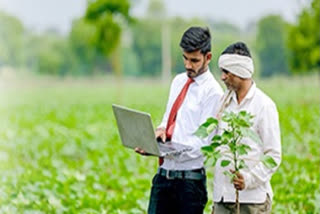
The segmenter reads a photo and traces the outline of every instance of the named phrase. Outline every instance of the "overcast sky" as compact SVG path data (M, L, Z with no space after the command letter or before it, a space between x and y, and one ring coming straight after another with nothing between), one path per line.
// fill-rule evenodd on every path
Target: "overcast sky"
M168 12L170 16L197 17L210 17L217 20L225 20L238 25L244 28L248 22L255 21L267 14L274 13L281 14L287 21L294 22L297 15L303 6L310 4L310 0L222 0L164 0ZM65 33L69 31L73 19L83 15L86 8L86 0L0 0L0 9L20 18L26 27L38 31L42 31L49 28L53 28ZM143 16L147 6L148 0L133 0L135 4L131 12L137 16Z

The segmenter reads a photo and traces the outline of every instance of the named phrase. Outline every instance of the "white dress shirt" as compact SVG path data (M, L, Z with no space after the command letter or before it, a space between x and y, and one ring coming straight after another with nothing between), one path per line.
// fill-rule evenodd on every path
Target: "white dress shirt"
M184 170L197 169L203 167L204 158L200 150L202 146L206 145L208 141L195 136L194 133L202 123L204 123L208 117L212 116L216 109L223 93L222 89L209 70L194 78L195 81L189 87L185 98L177 113L175 126L171 141L191 146L193 147L192 151L186 152L178 156L170 157L165 157L163 165L161 167L168 170ZM187 73L181 73L176 76L172 82L168 101L165 114L164 114L163 119L159 127L166 128L167 122L172 106L188 79Z
M263 154L271 156L276 162L278 167L281 161L281 148L279 122L276 106L272 100L260 90L256 86L254 82L247 94L239 105L235 93L231 94L231 103L225 108L226 113L231 111L237 113L240 111L244 110L254 115L252 128L258 135L263 143L261 144L255 142L248 138L243 138L242 143L249 145L251 148L247 155L240 156L245 162L248 167L247 169L241 169L240 172L244 177L245 185L245 189L239 192L239 203L261 203L265 202L268 193L272 200L273 195L270 180L277 167L270 169L265 166L260 160L260 159ZM215 167L213 199L215 202L219 202L223 199L224 202L235 202L235 189L228 176L224 175L223 172L230 169L234 169L234 165L230 165L226 167L220 167L220 160L229 158L220 158ZM221 123L218 133L221 134L224 128L226 128L226 123L222 122ZM221 151L227 149L227 147L221 147Z

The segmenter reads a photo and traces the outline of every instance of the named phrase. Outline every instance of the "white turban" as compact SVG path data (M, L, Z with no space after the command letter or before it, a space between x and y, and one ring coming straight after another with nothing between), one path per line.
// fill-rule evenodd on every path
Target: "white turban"
M224 69L233 74L242 78L251 78L253 73L254 73L254 68L252 59L249 57L236 54L224 54L219 57L218 63L219 67Z

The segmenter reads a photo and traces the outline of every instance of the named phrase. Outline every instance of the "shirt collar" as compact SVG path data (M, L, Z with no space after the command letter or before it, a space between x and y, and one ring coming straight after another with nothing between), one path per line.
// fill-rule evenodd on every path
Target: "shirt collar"
M195 82L199 85L201 85L209 78L210 74L210 70L208 67L207 71L206 71L198 76L194 78L193 78Z
M254 81L252 79L252 84L248 92L240 104L244 103L245 101L250 99L254 96L256 89L256 85ZM237 97L235 92L233 90L232 95L232 99L237 103L238 103L237 101Z

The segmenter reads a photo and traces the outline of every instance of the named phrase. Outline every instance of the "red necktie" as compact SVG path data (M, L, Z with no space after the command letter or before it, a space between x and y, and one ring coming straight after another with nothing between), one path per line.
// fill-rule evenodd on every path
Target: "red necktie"
M194 82L194 80L190 78L189 77L187 81L185 84L180 93L176 99L171 109L169 117L167 122L166 131L166 138L167 140L171 140L175 125L177 113L183 102L187 93L190 84ZM159 165L162 165L163 161L163 159L161 156L159 159Z

